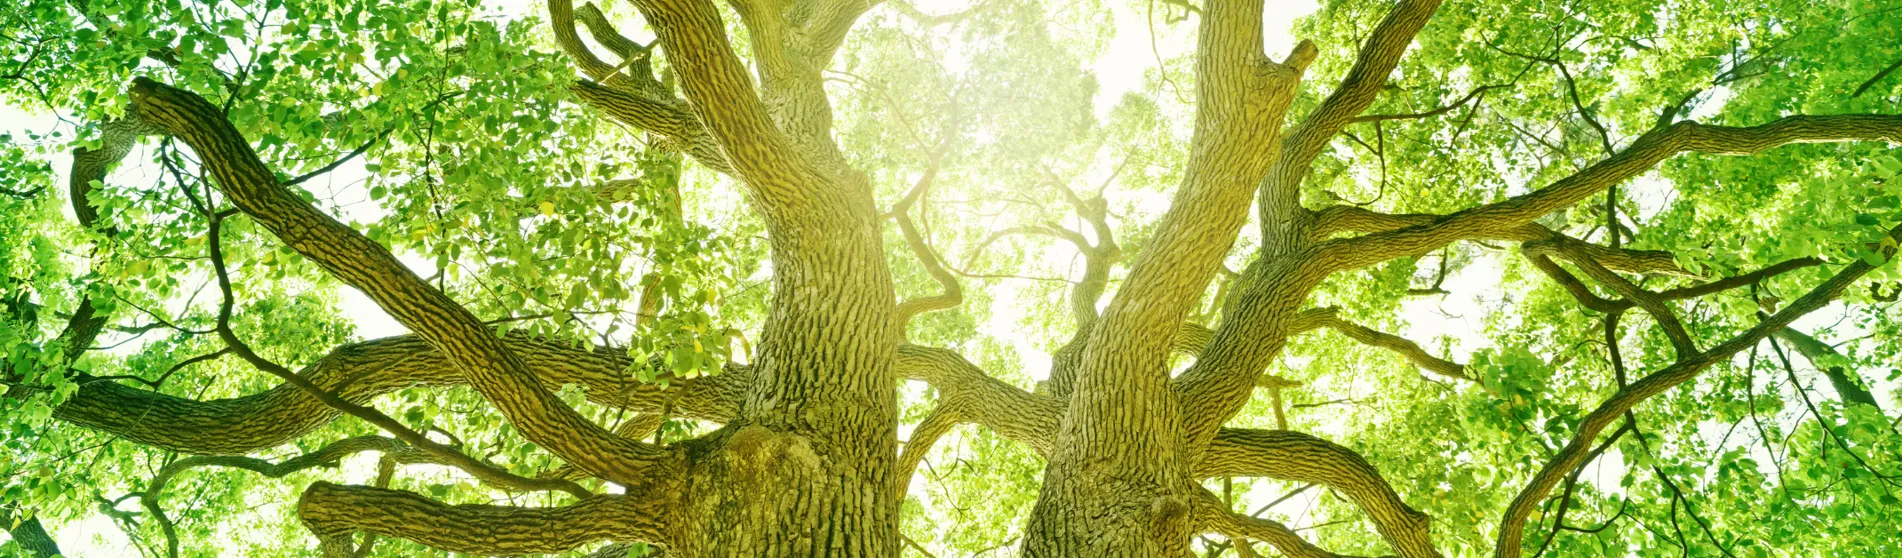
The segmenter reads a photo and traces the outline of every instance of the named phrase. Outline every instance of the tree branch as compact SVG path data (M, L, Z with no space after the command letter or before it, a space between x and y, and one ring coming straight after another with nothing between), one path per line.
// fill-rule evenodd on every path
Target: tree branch
M903 500L917 467L940 437L948 433L960 423L961 419L955 406L959 399L945 398L916 425L904 446L895 469L899 501Z
M645 0L634 3L656 32L674 68L679 69L680 84L695 113L743 182L754 195L755 203L777 233L795 213L823 214L819 184L808 162L799 157L793 143L768 114L744 65L733 51L717 9L708 0ZM775 42L755 32L752 42L758 48Z
M551 24L557 44L582 71L592 79L613 86L628 86L627 78L616 75L616 67L602 60L582 42L577 30L572 0L549 0L547 4ZM607 45L612 51L617 46L625 46L618 43L614 45Z
M1861 260L1850 264L1805 295L1746 331L1704 352L1680 357L1677 362L1621 389L1580 421L1570 442L1542 468L1513 501L1502 520L1495 555L1501 558L1517 558L1522 552L1522 540L1526 519L1564 475L1583 461L1596 436L1620 416L1641 402L1695 377L1704 369L1760 342L1802 316L1823 306L1874 268ZM1888 231L1891 238L1902 238L1902 225ZM1885 259L1894 257L1895 248L1888 247L1881 250Z
M578 81L569 89L579 99L623 124L661 136L666 147L692 155L696 161L718 172L733 175L734 170L719 146L684 101L674 98L658 99L649 95L621 90L587 81Z
M978 423L1006 437L1027 445L1046 457L1054 448L1054 440L1063 409L1063 402L1053 397L1034 395L990 376L955 352L947 349L906 344L900 346L893 367L903 379L925 381L940 391L941 402L952 402L960 419Z
M1175 397L1170 391L1166 357L1174 332L1201 298L1247 217L1248 200L1271 161L1262 155L1277 150L1279 128L1301 75L1316 52L1312 45L1303 41L1283 63L1270 62L1262 52L1262 4L1255 2L1211 2L1200 22L1196 60L1196 120L1184 178L1153 237L1132 264L1122 288L1087 334L1064 424L1092 425L1064 431L1060 451L1070 455L1091 455L1092 470L1156 471L1170 468L1154 456L1180 456ZM1030 524L1032 529L1077 530L1044 512L1052 494L1065 492L1067 459L1055 455L1044 494ZM1178 490L1175 486L1157 485L1156 490Z
M1368 516L1384 539L1403 557L1436 557L1440 555L1432 543L1429 517L1404 503L1378 471L1356 452L1316 437L1292 431L1222 428L1212 442L1194 471L1197 478L1235 477L1262 477L1324 485L1343 494Z
M1688 276L1694 275L1679 266L1670 252L1606 247L1577 240L1539 224L1531 222L1512 227L1486 231L1464 240L1491 240L1521 242L1550 242L1569 241L1578 250L1610 269L1628 273ZM1350 205L1333 205L1314 212L1310 233L1313 240L1324 240L1343 232L1379 233L1432 224L1446 216L1430 214L1393 214L1381 213Z
M287 383L256 394L228 399L195 401L107 382L83 382L78 392L54 411L54 418L111 433L127 441L193 454L238 455L287 443L335 419L340 413L300 387ZM572 383L583 387L590 402L637 412L658 412L667 407L688 418L722 422L736 415L741 393L751 376L744 368L732 368L719 375L674 381L668 388L635 382L628 371L637 364L616 349L604 348L591 352L512 334L505 339L511 351L521 357L549 389ZM321 391L353 403L364 403L377 396L408 388L437 388L465 384L452 362L414 335L374 340L343 346L297 373Z
M6 506L0 506L0 525L5 525L13 542L26 551L31 558L54 558L63 554L56 542L46 530L37 517L17 518L14 509Z
M427 452L408 446L397 440L378 436L362 436L336 441L315 451L276 463L254 458L235 456L192 456L166 464L147 484L145 489L137 494L143 507L159 523L167 539L168 556L177 557L179 543L174 524L164 513L161 500L164 490L176 476L191 469L203 467L219 467L243 469L271 478L280 478L289 474L316 467L336 467L344 457L367 451L383 452L387 458L408 463L425 463L450 464L436 459Z
M1464 366L1429 354L1415 342L1395 335L1377 331L1341 318L1334 309L1328 308L1313 318L1319 326L1334 330L1360 343L1389 350L1407 359L1423 370L1435 373L1452 379L1472 381L1470 377L1464 374Z
M307 488L296 505L299 518L330 550L357 531L413 541L439 550L484 555L514 555L564 552L599 540L636 541L666 544L671 540L667 522L675 503L664 494L597 495L566 506L550 508L532 508L486 505L446 505L409 492L358 486L345 486L319 481Z
M1193 505L1196 522L1203 531L1215 532L1232 539L1258 540L1272 545L1284 555L1293 558L1350 558L1317 547L1303 539L1291 529L1279 522L1228 511L1219 499L1208 490L1197 487L1197 498Z
M1698 351L1696 344L1675 314L1658 294L1640 288L1586 256L1577 248L1585 243L1554 242L1550 243L1528 243L1523 248L1527 253L1536 254L1548 248L1556 251L1579 266L1591 277L1607 286L1631 303L1642 309L1654 319L1664 331L1679 358L1694 354Z
M1352 119L1352 123L1381 122L1386 121L1420 119L1430 118L1445 114L1463 106L1491 90L1507 88L1507 85L1487 85L1475 89L1466 96L1450 104L1429 111L1418 113L1394 114L1375 114L1358 116Z
M1815 367L1823 372L1844 402L1867 405L1880 411L1880 407L1874 395L1865 388L1859 378L1851 371L1830 361L1845 358L1829 345L1793 328L1786 328L1776 332L1774 336L1789 343Z
M908 246L929 274L942 288L941 294L900 302L895 309L896 323L903 325L919 314L958 307L964 298L962 288L956 277L944 267L942 260L910 218L909 211L916 202L927 195L936 178L942 157L941 153L934 156L927 171L910 192L888 213L895 219Z
M1342 130L1373 103L1414 38L1437 10L1441 0L1403 0L1394 6L1370 34L1359 50L1355 63L1333 92L1280 141L1280 150L1260 187L1259 200L1264 252L1275 253L1291 249L1299 241L1296 221L1300 208L1299 187L1311 169L1312 162Z
M1464 210L1425 223L1349 239L1330 240L1319 244L1317 257L1327 262L1332 269L1354 269L1394 258L1422 254L1458 240L1496 235L1577 203L1609 187L1647 171L1661 161L1684 152L1748 155L1785 144L1877 140L1902 143L1902 115L1832 115L1828 116L1793 116L1755 127L1706 126L1692 122L1680 122L1649 131L1619 153L1538 190L1509 199Z
M671 461L669 452L614 435L574 411L539 384L531 370L477 318L408 270L388 250L318 210L283 186L218 110L194 94L142 78L135 79L131 93L133 110L146 120L191 144L229 199L290 246L344 282L363 291L393 317L443 352L477 391L494 404L526 438L601 477L628 484L639 484L654 466Z
M1902 69L1902 60L1897 60L1896 62L1883 69L1874 76L1864 82L1852 93L1851 97L1858 97L1892 73L1899 69Z

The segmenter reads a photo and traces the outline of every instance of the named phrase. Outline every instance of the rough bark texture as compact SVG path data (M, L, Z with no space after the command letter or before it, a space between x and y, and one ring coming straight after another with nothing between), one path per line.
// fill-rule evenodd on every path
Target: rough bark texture
M637 1L674 66L684 68L680 82L688 105L744 186L754 208L765 218L771 238L774 295L752 376L737 415L719 433L688 443L689 467L684 521L688 535L674 552L679 555L838 556L886 556L897 552L896 385L889 368L895 351L894 300L884 258L880 215L864 175L846 165L830 137L830 112L817 75L864 5L852 1L807 6L735 2L749 32L762 79L757 88L732 49L717 11L709 1ZM557 28L572 26L555 13Z
M1170 389L1166 357L1176 329L1199 299L1246 219L1247 201L1268 169L1266 155L1274 152L1280 124L1301 75L1315 51L1303 43L1285 64L1269 60L1262 51L1261 2L1209 2L1199 25L1195 130L1183 183L1148 248L1138 255L1119 295L1089 328L1070 396L1022 547L1026 556L1175 556L1185 553L1192 528L1189 456L1184 450L1180 403Z
M17 523L12 511L8 508L0 507L0 524L8 525L8 533L12 540L31 558L51 558L61 555L61 550L37 517L21 520Z

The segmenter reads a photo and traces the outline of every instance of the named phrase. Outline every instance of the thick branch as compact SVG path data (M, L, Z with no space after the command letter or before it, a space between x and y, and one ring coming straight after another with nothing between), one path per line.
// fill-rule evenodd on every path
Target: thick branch
M643 0L634 3L654 28L673 66L678 69L681 86L694 111L742 181L754 195L754 201L771 225L787 225L788 212L823 213L813 169L799 156L793 144L769 116L744 65L734 53L718 11L708 0ZM769 42L755 36L754 44Z
M1120 291L1089 331L1065 423L1091 426L1066 430L1061 452L1108 453L1111 457L1091 457L1097 469L1167 470L1168 464L1154 461L1155 456L1180 456L1174 399L1168 388L1167 351L1177 327L1198 302L1246 219L1248 201L1275 153L1280 125L1300 76L1316 51L1304 41L1284 63L1270 62L1262 52L1261 2L1212 2L1201 19L1197 54L1196 121L1183 181L1148 246L1137 256ZM1043 514L1033 514L1032 531L1045 521ZM1155 479L1162 490L1175 490L1166 479ZM1060 456L1053 458L1053 468L1067 461Z
M589 29L590 34L596 42L623 59L625 64L648 55L651 51L651 45L641 45L619 33L595 4L588 2L575 11L575 17ZM651 74L637 73L635 75L636 79L651 78ZM641 72L651 72L644 68Z
M1823 306L1874 268L1861 260L1852 263L1802 297L1741 334L1702 353L1683 356L1675 363L1623 388L1581 420L1571 441L1550 460L1514 500L1503 518L1495 554L1501 558L1516 558L1521 554L1523 534L1527 518L1563 476L1584 460L1596 436L1622 415L1643 401L1693 378L1704 369L1764 340L1800 317ZM1902 226L1889 231L1891 238L1902 237ZM1884 258L1894 257L1895 248L1883 249Z
M918 424L914 428L910 437L904 446L895 469L899 499L902 500L917 468L936 441L957 426L962 420L951 399L947 399L934 409Z
M1651 250L1637 250L1607 247L1576 240L1537 223L1526 223L1519 226L1484 232L1470 240L1493 240L1519 242L1566 242L1576 245L1575 249L1613 270L1628 273L1688 276L1694 275L1679 266L1670 252ZM1313 240L1323 240L1342 232L1377 233L1431 224L1445 216L1426 214L1393 214L1381 213L1350 205L1334 205L1314 212L1310 233Z
M934 182L940 167L941 156L934 156L933 161L925 174L908 194L889 212L896 221L907 245L929 274L942 288L941 294L903 301L896 306L897 323L906 325L914 316L927 312L950 309L958 306L963 300L962 288L955 275L946 269L941 258L916 226L909 214L910 208L927 194Z
M1435 557L1440 555L1431 541L1429 517L1404 503L1376 469L1357 453L1349 449L1309 435L1291 431L1224 428L1218 433L1195 470L1196 478L1237 477L1263 477L1324 485L1341 493L1367 514L1385 540L1403 557Z
M579 66L583 73L595 80L612 85L624 85L616 81L626 79L615 77L615 67L602 60L583 43L577 31L572 0L549 0L548 5L549 15L557 45Z
M446 505L410 492L315 482L303 494L296 507L299 518L325 545L359 531L408 540L445 551L485 555L514 555L564 552L599 540L638 541L666 544L670 540L666 522L674 503L660 494L594 496L570 505L551 508L531 508L485 505Z
M0 505L0 525L4 525L13 541L32 558L54 558L62 554L57 544L48 533L37 516L23 519L16 518L14 510Z
M200 156L222 190L235 205L293 248L344 282L363 291L395 319L442 351L478 392L495 405L526 438L600 477L630 484L647 475L649 468L668 459L668 452L616 436L583 417L539 384L530 368L473 315L405 267L388 250L320 211L282 185L220 111L196 95L139 77L131 90L133 110L147 121L186 141Z
M1322 243L1320 256L1334 269L1354 269L1398 257L1420 255L1458 240L1489 237L1521 226L1537 218L1575 204L1607 188L1644 173L1660 162L1685 151L1745 156L1785 144L1874 140L1902 143L1902 115L1831 115L1827 116L1793 116L1755 127L1706 126L1692 122L1680 122L1651 130L1617 154L1533 192L1437 218L1433 221L1400 229Z
M578 81L570 89L579 99L623 124L661 136L667 147L692 155L701 164L721 173L730 174L734 172L724 153L684 102L672 98L658 99L650 95L621 90L586 81Z
M108 432L128 441L192 454L235 455L284 444L335 419L340 414L303 390L287 383L260 393L236 398L204 401L185 399L108 382L84 382L79 391L54 411L55 418ZM511 351L522 358L544 386L554 390L565 384L582 385L589 400L601 405L653 413L669 407L683 417L722 422L736 415L741 393L750 376L744 369L731 369L721 375L674 381L668 389L634 381L629 370L636 364L617 350L584 351L512 334L506 340ZM365 403L376 396L407 388L437 388L464 384L463 378L442 354L416 336L402 336L345 345L298 373L315 386L352 403Z
M1372 518L1384 538L1404 556L1438 556L1431 543L1427 517L1404 503L1374 467L1350 449L1301 433L1221 428L1193 472L1194 479L1239 476L1254 476L1324 484L1345 495ZM1064 409L1060 400L1046 396L1034 395L992 378L951 350L910 345L901 346L896 367L907 379L926 381L940 391L940 408L916 428L912 442L919 445L916 458L921 458L933 433L951 428L953 422L972 421L1048 456ZM1314 328L1318 313L1309 312L1296 322L1297 328Z
M1282 160L1276 163L1278 172L1297 177L1306 175L1310 163L1345 126L1352 122L1372 104L1415 37L1437 10L1441 2L1437 0L1403 0L1395 5L1362 45L1353 66L1333 92L1294 129L1283 142Z
M81 147L74 150L69 175L69 201L76 219L83 228L91 229L99 228L98 213L90 200L93 185L103 182L110 170L127 156L140 138L157 133L155 127L134 115L130 114L125 117L108 121L100 126L101 136L98 148ZM59 337L68 361L76 359L86 350L90 348L110 318L97 311L91 299L87 297L81 300ZM116 236L116 228L106 227L100 231L108 237Z
M914 345L900 345L894 367L904 379L925 381L940 391L941 405L949 405L958 410L959 418L983 425L1008 438L1027 444L1040 453L1046 455L1053 450L1053 441L1063 410L1062 401L1052 397L1035 395L991 377L957 353L951 350Z
M1310 171L1312 162L1342 130L1373 103L1414 38L1437 10L1441 0L1403 0L1394 6L1362 45L1354 65L1333 92L1280 142L1280 150L1261 186L1259 206L1264 252L1270 254L1285 253L1299 241L1296 220L1300 207L1300 185Z

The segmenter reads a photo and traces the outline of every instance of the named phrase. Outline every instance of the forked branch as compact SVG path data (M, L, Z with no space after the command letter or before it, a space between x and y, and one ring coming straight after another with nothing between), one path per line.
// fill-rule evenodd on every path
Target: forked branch
M1526 520L1556 485L1585 459L1597 435L1641 402L1693 378L1706 368L1731 357L1785 328L1798 318L1824 306L1874 268L1868 262L1859 260L1850 264L1802 297L1740 334L1703 352L1681 356L1676 362L1621 389L1581 420L1571 441L1543 467L1513 501L1502 520L1495 555L1501 558L1517 558L1521 553ZM1891 238L1902 238L1902 225L1888 231ZM1895 256L1895 247L1885 247L1882 251L1885 260Z
M195 94L139 77L131 88L132 108L142 118L193 147L230 201L297 251L346 283L361 290L396 320L416 332L450 359L474 388L499 409L524 436L561 457L603 478L630 484L643 483L656 465L669 462L669 452L616 436L582 416L540 385L532 371L475 316L415 275L382 246L328 216L286 188L258 158L252 148L217 108Z

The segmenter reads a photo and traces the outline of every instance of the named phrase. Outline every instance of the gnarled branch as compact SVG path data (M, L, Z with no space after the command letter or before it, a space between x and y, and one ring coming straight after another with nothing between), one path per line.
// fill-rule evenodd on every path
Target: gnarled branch
M297 515L334 556L343 556L350 534L358 531L413 541L436 549L482 555L513 555L564 552L599 540L638 541L665 544L671 540L667 524L675 502L664 494L596 495L562 507L537 508L485 505L447 505L410 492L318 482L306 489L297 503Z
M362 290L392 316L445 354L475 389L496 406L524 436L569 461L611 480L632 484L641 481L653 467L669 460L668 452L614 435L580 415L539 384L530 368L472 314L408 270L388 250L313 207L281 184L219 110L195 94L142 78L135 80L131 92L133 110L147 121L193 146L228 199L290 246L344 282Z
M335 419L340 413L297 386L286 383L263 392L235 398L203 401L185 399L109 382L83 382L79 391L54 411L54 418L108 432L128 441L192 454L235 455L284 444ZM618 351L605 348L591 352L511 334L504 340L550 390L566 384L582 385L590 402L640 412L658 412L667 407L684 417L722 422L736 415L740 394L750 377L744 368L732 368L723 374L676 381L668 388L636 382L629 371L636 363ZM298 373L319 389L353 403L364 403L379 395L407 388L435 388L464 384L463 378L441 353L416 336L408 335L344 345Z

